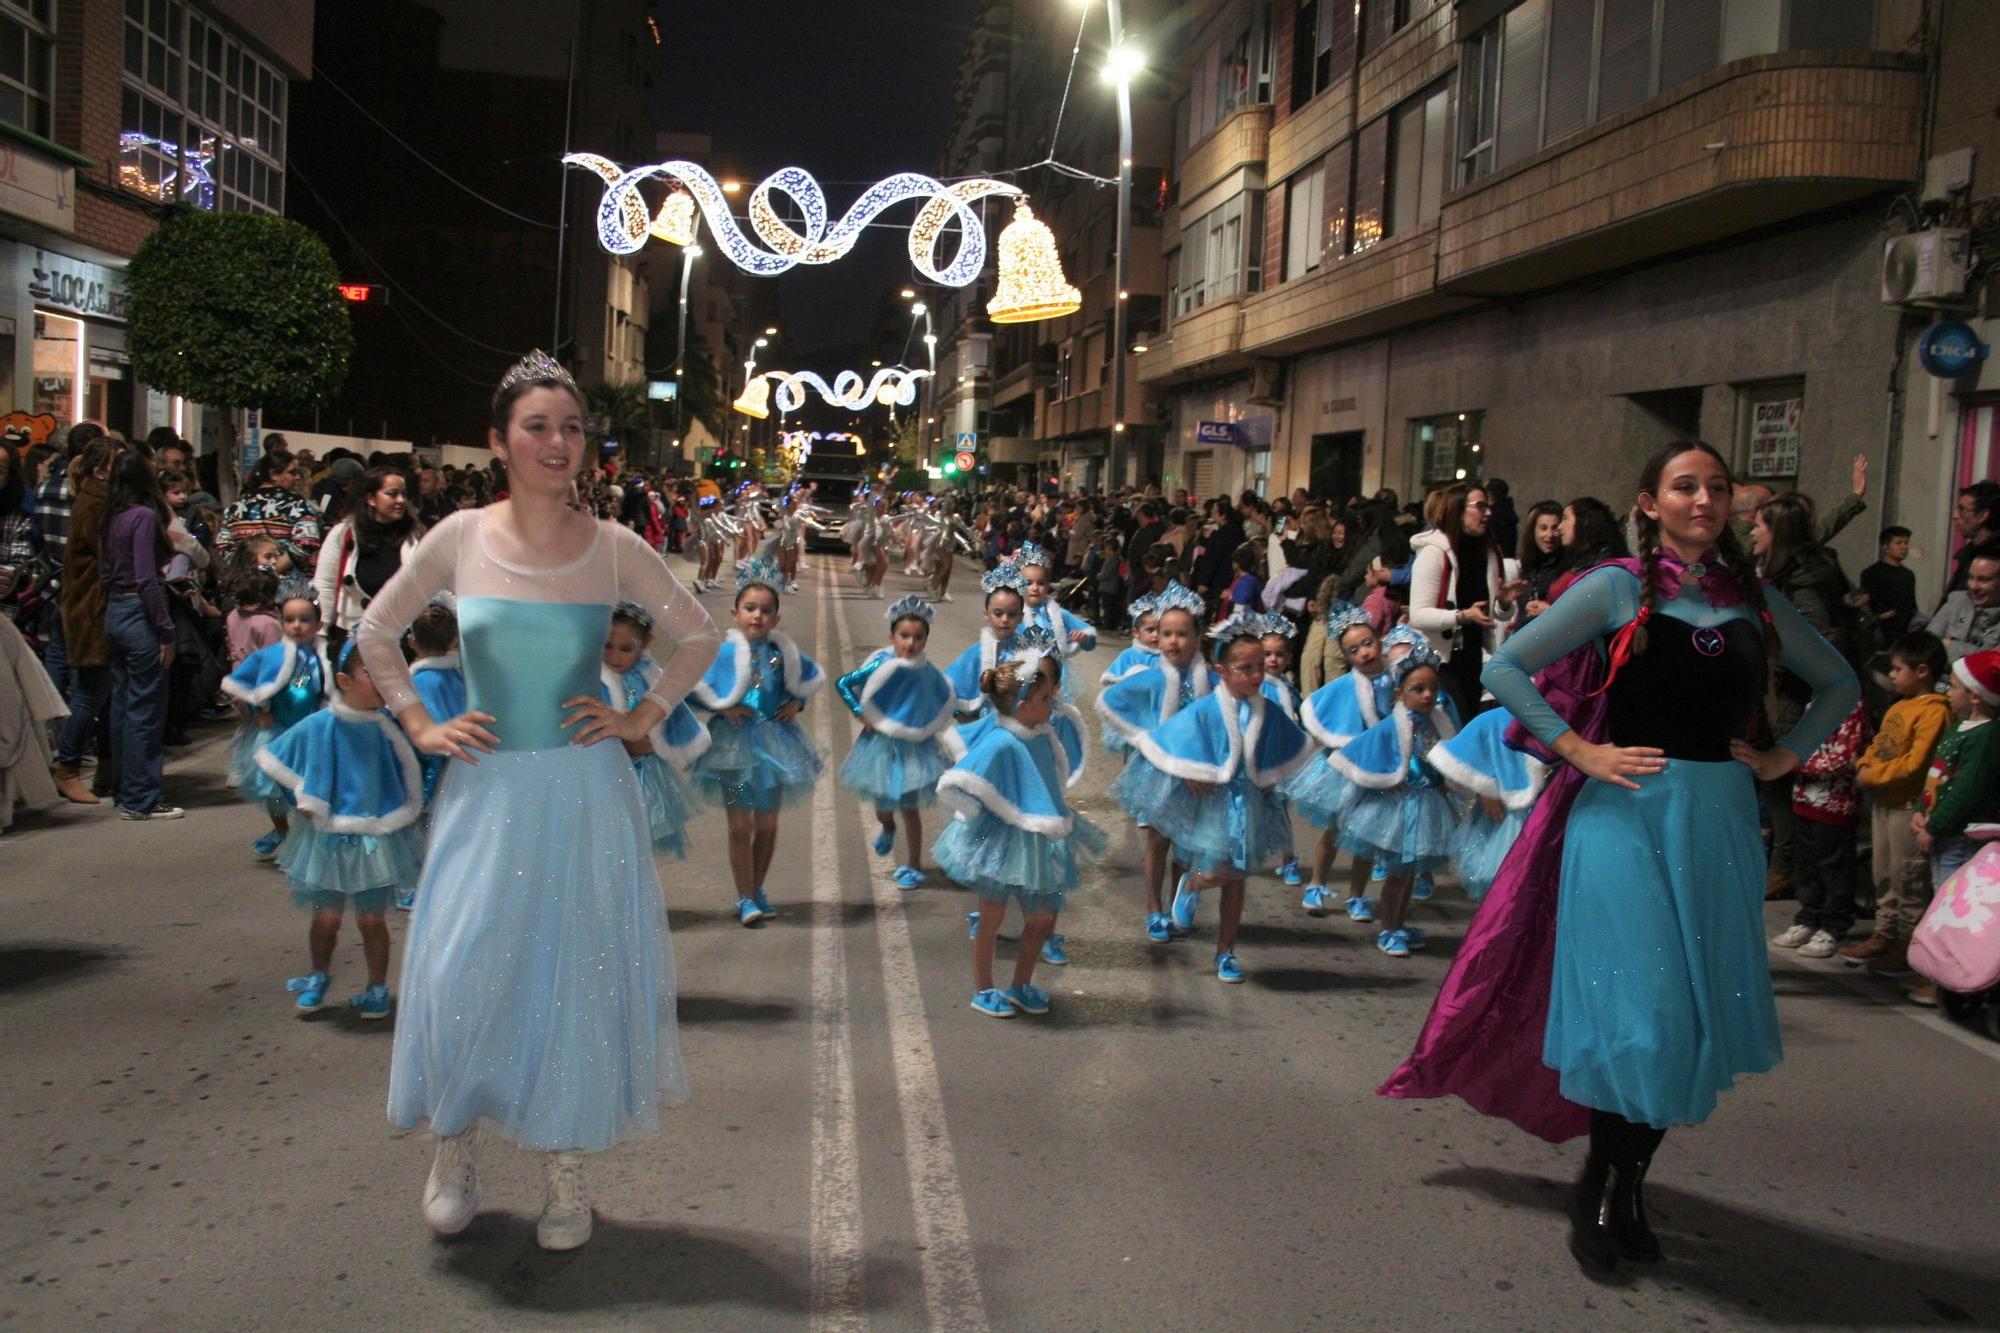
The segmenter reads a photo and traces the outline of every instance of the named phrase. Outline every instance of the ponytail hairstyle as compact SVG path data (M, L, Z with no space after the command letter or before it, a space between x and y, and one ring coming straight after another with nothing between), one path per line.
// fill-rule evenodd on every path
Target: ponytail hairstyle
M1635 503L1633 514L1640 564L1641 604L1639 614L1625 632L1630 634L1630 656L1641 655L1647 648L1647 627L1659 599L1660 555L1662 536L1660 521L1645 514ZM1743 602L1753 610L1763 627L1768 659L1775 661L1779 646L1765 597L1764 587L1753 560L1725 521L1714 545L1720 562L1734 578ZM1677 457L1692 452L1703 453L1716 463L1733 492L1735 482L1728 463L1716 449L1701 440L1671 442L1646 462L1639 479L1635 494L1656 496L1666 467ZM1614 639L1612 675L1620 659Z

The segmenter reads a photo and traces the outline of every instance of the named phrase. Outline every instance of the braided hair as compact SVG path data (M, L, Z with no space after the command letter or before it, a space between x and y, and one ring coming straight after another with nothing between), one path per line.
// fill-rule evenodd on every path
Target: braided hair
M1764 630L1767 657L1775 661L1779 647L1761 580L1753 559L1726 522L1714 545L1720 561L1736 581L1742 600L1757 616ZM1647 627L1659 598L1658 584L1662 535L1660 522L1635 505L1633 516L1640 555L1641 606L1631 640L1633 656L1646 650ZM1637 494L1655 496L1668 464L1690 451L1705 454L1719 466L1728 485L1733 489L1735 482L1727 462L1714 447L1697 439L1672 442L1649 459L1638 480Z

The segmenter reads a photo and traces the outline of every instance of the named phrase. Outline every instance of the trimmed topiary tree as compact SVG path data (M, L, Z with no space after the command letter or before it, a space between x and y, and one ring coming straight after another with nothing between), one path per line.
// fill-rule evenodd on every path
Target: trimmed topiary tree
M266 215L188 211L177 214L143 243L128 268L128 350L136 377L154 388L223 410L223 455L236 462L233 414L238 408L307 408L338 391L345 382L354 345L347 305L337 290L339 275L328 248L312 230L295 221ZM233 480L235 468L219 470Z

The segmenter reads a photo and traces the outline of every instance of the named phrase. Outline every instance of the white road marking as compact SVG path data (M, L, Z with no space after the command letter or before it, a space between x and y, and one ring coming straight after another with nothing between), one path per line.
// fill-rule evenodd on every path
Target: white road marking
M836 803L838 785L830 772L818 784L813 794L812 995L812 1176L810 1209L811 1329L826 1332L865 1329L863 1231L860 1199L858 1145L848 987L845 967ZM823 701L815 711L815 737L822 752L831 755L831 705ZM820 578L817 622L825 625L826 579Z
M929 1328L980 1333L989 1326L970 1236L970 1228L947 1123L928 1018L921 990L902 892L871 864L870 880L885 988L889 1032ZM838 675L859 659L837 604L832 615L839 664L828 668ZM867 837L879 829L870 809L857 812ZM822 742L830 735L831 704L819 712ZM830 774L816 797L837 784ZM830 578L820 583L823 610Z

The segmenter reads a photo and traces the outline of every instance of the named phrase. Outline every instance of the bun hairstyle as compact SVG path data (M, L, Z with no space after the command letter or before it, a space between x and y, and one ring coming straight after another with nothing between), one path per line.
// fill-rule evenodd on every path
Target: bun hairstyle
M1011 719L1017 707L1042 674L1042 666L1054 659L1036 657L1032 659L1011 659L981 672L978 684L981 692L989 698L998 713ZM1034 676L1026 676L1029 670L1033 670Z
M1661 524L1634 504L1633 517L1640 560L1641 608L1631 628L1631 654L1635 656L1646 652L1648 624L1659 600ZM1753 560L1738 539L1733 529L1725 522L1714 546L1720 562L1734 578L1744 603L1756 614L1764 629L1767 657L1774 662L1780 649L1765 598L1763 584ZM1690 451L1704 454L1716 463L1733 490L1735 482L1727 460L1708 443L1697 440L1672 442L1652 457L1642 471L1636 491L1640 494L1656 494L1667 465L1675 458Z
M451 651L458 638L458 628L455 613L450 607L435 603L425 606L413 621L409 632L412 641L420 653L429 657L441 656Z

